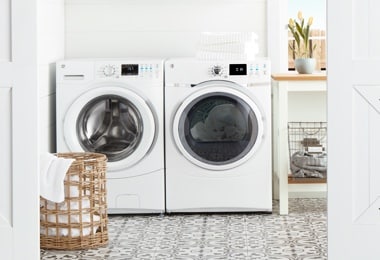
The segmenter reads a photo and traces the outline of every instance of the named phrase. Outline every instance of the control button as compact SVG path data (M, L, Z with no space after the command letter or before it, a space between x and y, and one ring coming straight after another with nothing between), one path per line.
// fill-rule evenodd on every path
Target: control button
M110 65L106 65L103 70L103 74L107 77L113 76L115 74L116 70L114 66Z
M211 74L214 76L221 76L223 73L223 69L220 65L216 65L212 67L211 70Z

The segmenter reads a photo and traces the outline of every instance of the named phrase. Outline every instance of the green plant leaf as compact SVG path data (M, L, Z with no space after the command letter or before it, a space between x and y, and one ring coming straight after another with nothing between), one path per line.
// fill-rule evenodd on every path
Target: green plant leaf
M304 18L302 18L301 23L301 28L305 27L304 26Z
M302 12L301 15L298 15L298 19L289 19L290 23L291 21L292 26L291 27L288 23L288 27L293 36L295 40L295 44L293 44L290 48L293 52L293 54L300 58L308 58L308 57L312 58L313 56L313 52L315 49L316 45L312 46L310 40L310 30L311 24L309 24L310 19L310 17L308 22L306 23L305 24L305 20L302 16Z
M295 40L297 44L297 47L299 50L300 46L300 37L298 33L296 32L295 31L294 36Z
M303 40L304 38L303 31L301 26L299 25L301 24L296 23L296 27L297 31L301 37Z
M305 44L305 51L308 52L309 39L309 35L310 27L308 24L305 29L305 40L304 38Z

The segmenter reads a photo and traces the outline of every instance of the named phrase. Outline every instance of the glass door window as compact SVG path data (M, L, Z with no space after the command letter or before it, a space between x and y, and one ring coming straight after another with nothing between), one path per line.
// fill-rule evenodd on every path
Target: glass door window
M326 70L326 0L288 0L288 18L297 19L298 12L301 11L306 24L309 17L313 17L313 22L310 28L311 28L309 42L310 46L314 46L313 52L313 56L317 62L317 70ZM288 29L288 66L289 70L294 70L294 64L295 56L293 50L295 46L295 40L290 31Z
M105 95L96 98L87 103L80 112L77 121L77 134L80 144L85 151L102 153L106 155L109 162L119 161L131 155L139 146L144 128L140 112L130 101L123 97L115 95Z
M201 96L192 101L183 111L179 121L178 129L181 142L187 152L193 157L201 162L213 165L220 165L229 164L238 161L246 155L252 148L255 144L258 137L258 123L256 115L249 105L243 99L228 93L211 93Z

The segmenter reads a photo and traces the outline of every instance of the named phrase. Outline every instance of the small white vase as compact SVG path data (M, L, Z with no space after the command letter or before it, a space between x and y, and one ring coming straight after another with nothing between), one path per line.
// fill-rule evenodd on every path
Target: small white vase
M295 61L295 67L296 71L300 74L311 74L314 72L316 65L316 60L313 58L296 58Z

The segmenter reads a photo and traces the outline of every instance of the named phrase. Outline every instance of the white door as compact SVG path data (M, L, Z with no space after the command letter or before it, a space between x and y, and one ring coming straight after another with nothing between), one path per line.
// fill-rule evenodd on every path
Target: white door
M360 259L371 260L380 259L380 121L380 30L378 19L380 11L380 0L354 0L350 1L328 1L328 67L328 157L329 166L328 183L328 260L355 260Z
M1 0L0 5L0 37L1 41L0 48L0 245L1 259L14 260L39 259L39 197L38 174L38 139L37 124L38 109L37 105L38 95L37 90L36 33L36 0Z

